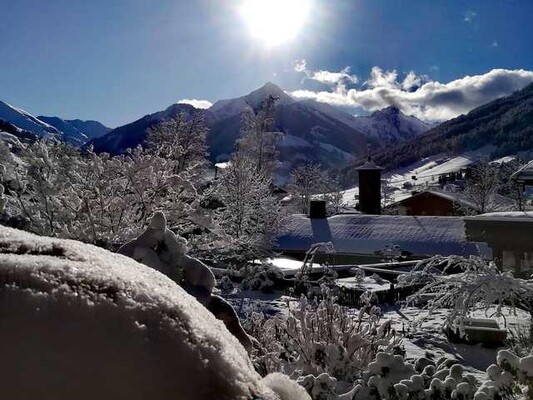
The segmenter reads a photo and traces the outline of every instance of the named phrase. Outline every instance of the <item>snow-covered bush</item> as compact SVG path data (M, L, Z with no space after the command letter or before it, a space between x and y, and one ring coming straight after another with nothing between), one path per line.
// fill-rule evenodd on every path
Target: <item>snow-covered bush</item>
M264 262L258 265L254 264L242 268L241 271L244 277L241 283L241 288L244 290L258 290L264 292L272 292L275 287L275 283L283 279L283 274L278 268L267 262Z
M277 317L265 320L264 316L256 314L244 324L250 334L255 335L262 348L256 355L255 363L262 365L265 372L282 371L297 376L318 375L325 373L342 382L353 383L360 377L362 372L374 358L378 350L392 351L399 341L391 327L389 322L380 323L380 314L376 308L368 314L362 313L358 317L350 313L348 309L337 304L329 289L323 285L322 299L318 302L310 301L303 295L296 306L288 305L288 317Z
M520 358L511 352L506 350L499 350L496 362L487 368L487 380L479 388L475 394L474 400L493 400L523 398L526 399L533 399L533 355Z
M424 287L412 296L407 299L407 304L414 302L422 295L430 293L434 295L434 299L428 304L428 315L443 308L450 310L447 317L449 324L459 324L460 331L464 331L464 324L473 310L482 310L486 312L496 307L491 316L503 316L502 308L506 306L523 309L533 315L533 281L516 278L509 272L500 271L495 264L478 257L465 258L458 256L453 256L445 258L436 256L423 263L419 263L411 273L402 276L399 280L400 284L426 283ZM459 273L447 274L452 269ZM445 266L441 269L436 267Z

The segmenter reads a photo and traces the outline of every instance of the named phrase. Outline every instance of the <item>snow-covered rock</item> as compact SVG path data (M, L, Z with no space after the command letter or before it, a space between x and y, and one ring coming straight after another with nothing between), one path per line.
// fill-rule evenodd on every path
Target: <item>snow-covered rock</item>
M294 382L282 377L261 378L254 370L245 350L220 322L191 296L164 275L127 257L75 241L47 238L0 226L0 351L2 358L0 381L3 398L14 399L44 398L88 400L101 399L180 399L184 400L239 399L310 399Z

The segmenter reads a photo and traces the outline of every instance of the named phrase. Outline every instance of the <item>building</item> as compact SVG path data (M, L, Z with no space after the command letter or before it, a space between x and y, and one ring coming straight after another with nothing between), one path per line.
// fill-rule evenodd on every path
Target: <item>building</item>
M472 217L465 217L465 225L467 238L472 241L481 241L486 243L492 249L493 257L497 264L513 271L514 275L520 277L530 277L533 272L533 211L516 211L514 212L498 212L483 214Z
M464 219L457 217L427 217L384 215L346 214L337 215L327 218L311 218L302 214L296 214L289 217L287 223L277 239L276 250L284 254L301 260L312 244L323 242L331 242L336 250L335 255L330 262L338 264L351 264L377 262L383 260L382 251L387 245L398 245L406 259L415 259L438 255L460 255L464 256L477 255L491 258L491 252L485 244L471 241L466 237Z
M449 191L429 190L416 193L411 196L391 204L386 208L390 211L400 215L435 216L457 216L473 214L477 212L478 206L461 191ZM494 195L491 206L499 210L509 210L513 205L512 200L500 195Z
M511 176L511 179L514 179L525 186L533 186L533 160L521 168Z

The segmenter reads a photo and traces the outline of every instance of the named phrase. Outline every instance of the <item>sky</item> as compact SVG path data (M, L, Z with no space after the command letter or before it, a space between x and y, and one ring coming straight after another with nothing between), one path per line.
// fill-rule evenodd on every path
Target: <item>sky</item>
M389 105L396 105L405 112L426 120L443 120L468 111L478 105L519 89L533 81L533 43L531 36L532 0L151 0L0 0L0 99L34 114L98 120L111 127L119 126L180 101L187 101L204 108L218 100L241 96L271 81L296 97L313 99L340 106L355 114L364 114Z

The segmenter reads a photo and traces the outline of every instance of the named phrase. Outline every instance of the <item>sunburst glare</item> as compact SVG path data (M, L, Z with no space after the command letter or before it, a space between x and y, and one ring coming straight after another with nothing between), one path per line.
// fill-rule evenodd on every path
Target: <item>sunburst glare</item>
M246 23L252 36L262 42L268 47L274 47L288 42L292 40L300 33L306 22L309 16L311 8L310 0L244 0L240 9L241 15Z

